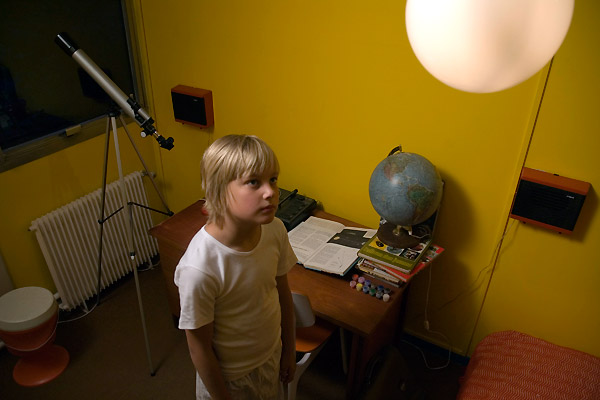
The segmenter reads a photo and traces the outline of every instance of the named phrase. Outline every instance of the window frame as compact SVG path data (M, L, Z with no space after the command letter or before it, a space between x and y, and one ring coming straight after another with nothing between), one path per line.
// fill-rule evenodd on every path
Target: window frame
M42 158L106 133L108 116L101 116L84 123L70 127L61 132L56 132L7 149L0 148L0 173L10 170ZM121 0L121 5L124 16L125 30L133 81L134 94L138 103L145 108L148 101L144 84L144 78L135 17L136 13L134 0ZM123 114L126 123L130 124L134 120L124 113Z

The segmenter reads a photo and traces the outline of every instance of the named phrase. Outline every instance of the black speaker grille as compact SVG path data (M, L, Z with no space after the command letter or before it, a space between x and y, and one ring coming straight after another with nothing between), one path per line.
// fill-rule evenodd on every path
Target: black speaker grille
M207 125L207 121L204 98L173 92L171 94L175 119L189 122L201 125Z
M519 185L512 209L512 214L543 223L571 231L573 230L586 196L575 193L525 180L522 180Z
M537 207L549 209L559 213L568 208L570 202L564 191L546 187L542 185L538 185L541 187L531 187L531 203Z

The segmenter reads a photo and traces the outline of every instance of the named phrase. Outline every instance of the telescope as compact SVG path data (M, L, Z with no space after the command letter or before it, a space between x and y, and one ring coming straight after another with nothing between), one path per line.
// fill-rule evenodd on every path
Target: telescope
M174 147L174 139L170 137L166 139L158 133L153 125L154 121L150 116L139 104L136 100L126 95L97 65L83 50L78 47L66 33L62 32L55 37L55 41L65 52L69 56L73 58L125 113L135 120L142 129L142 137L153 135L161 147L170 150Z

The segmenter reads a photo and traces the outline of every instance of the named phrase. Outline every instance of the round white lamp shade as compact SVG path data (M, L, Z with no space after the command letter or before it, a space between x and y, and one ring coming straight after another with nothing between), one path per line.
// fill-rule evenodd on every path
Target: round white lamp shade
M573 14L574 0L406 0L406 26L409 41L419 61L432 75L447 85L466 92L485 93L503 90L522 82L538 72L554 55L566 36Z

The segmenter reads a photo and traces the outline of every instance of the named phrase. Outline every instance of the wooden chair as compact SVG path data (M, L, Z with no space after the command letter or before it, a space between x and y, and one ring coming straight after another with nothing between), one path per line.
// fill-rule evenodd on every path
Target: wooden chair
M287 400L295 400L298 382L301 376L324 346L336 328L333 324L315 317L308 297L304 294L292 292L296 319L296 346L297 358L301 357L297 362L296 372L293 381L287 385Z

